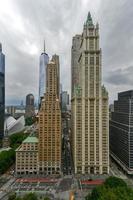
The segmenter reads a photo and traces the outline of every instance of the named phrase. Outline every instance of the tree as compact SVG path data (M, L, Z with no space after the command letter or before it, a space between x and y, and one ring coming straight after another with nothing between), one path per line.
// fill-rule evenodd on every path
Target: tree
M2 151L0 154L0 174L3 174L5 171L6 173L6 171L15 161L15 151L11 149L12 150L6 151Z
M15 200L24 200L20 197L16 197Z
M23 200L37 200L37 197L35 193L28 193L30 194L26 194L23 198Z
M122 179L115 177L111 177L113 176L109 177L110 178L106 179L105 183L106 187L114 188L117 187L127 187L127 185Z
M108 177L110 178L106 179L105 183L103 185L99 186L94 189L93 189L92 193L87 195L86 200L132 200L133 198L133 190L127 186L127 185L122 179L115 177Z
M28 134L23 132L20 132L18 133L13 134L9 137L10 141L10 145L14 150L21 145L22 141L27 138Z
M30 126L36 122L36 117L27 117L25 120L25 126Z
M50 200L50 198L49 197L45 197L44 200Z
M16 194L14 193L10 195L8 199L9 200L15 200L16 198Z

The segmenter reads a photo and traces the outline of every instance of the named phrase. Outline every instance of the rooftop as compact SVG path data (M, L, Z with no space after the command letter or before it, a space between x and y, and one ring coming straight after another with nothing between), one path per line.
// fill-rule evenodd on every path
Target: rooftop
M30 136L26 138L23 142L24 143L38 143L38 138L33 136Z
M133 98L133 90L129 90L127 91L126 91L118 93L118 98L122 97Z

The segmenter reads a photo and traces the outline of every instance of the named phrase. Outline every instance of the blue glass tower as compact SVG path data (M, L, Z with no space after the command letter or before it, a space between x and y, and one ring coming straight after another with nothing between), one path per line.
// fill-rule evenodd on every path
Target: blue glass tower
M0 42L0 139L3 139L4 135L4 123L5 107L5 56L2 52L2 45Z
M41 98L44 97L44 93L46 92L46 68L49 61L49 57L48 54L45 53L45 42L44 45L44 51L41 55L40 58L39 73L39 106L41 102Z

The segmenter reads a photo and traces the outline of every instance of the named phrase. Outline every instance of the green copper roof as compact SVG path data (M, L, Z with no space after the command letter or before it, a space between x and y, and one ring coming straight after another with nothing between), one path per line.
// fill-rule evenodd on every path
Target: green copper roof
M94 25L93 24L92 18L90 12L88 12L87 21L86 19L86 24L90 25Z
M30 136L26 138L23 142L24 143L38 143L38 138L36 137Z

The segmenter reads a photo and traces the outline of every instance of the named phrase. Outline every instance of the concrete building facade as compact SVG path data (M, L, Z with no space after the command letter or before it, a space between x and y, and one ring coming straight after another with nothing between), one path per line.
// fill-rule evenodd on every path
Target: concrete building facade
M74 44L71 46L75 46L76 57L74 57L73 48L72 49L72 105L72 149L74 165L74 169L76 174L109 174L109 126L108 119L109 121L108 104L108 94L104 86L102 86L101 79L101 50L99 46L99 28L98 24L94 26L90 13L88 13L88 16L84 26L82 35L78 36L81 40L80 44ZM78 69L79 78L76 84L73 81L76 74L74 75L76 66ZM75 41L73 38L73 44ZM75 67L74 63L77 63Z
M61 116L60 103L58 93L59 84L58 80L59 74L58 68L58 64L52 60L47 66L47 74L46 89L46 93L43 100L42 99L41 107L39 113L39 172L42 174L60 174L61 172Z
M39 169L38 166L38 138L31 136L30 136L26 138L21 145L16 151L16 175L33 175L38 174Z
M129 174L133 174L133 90L129 91L127 91L119 93L118 94L118 100L116 101L114 101L114 111L111 112L110 127L110 154L123 169L124 170Z

